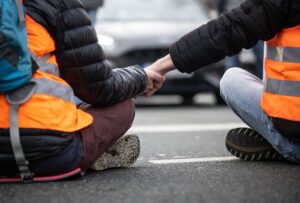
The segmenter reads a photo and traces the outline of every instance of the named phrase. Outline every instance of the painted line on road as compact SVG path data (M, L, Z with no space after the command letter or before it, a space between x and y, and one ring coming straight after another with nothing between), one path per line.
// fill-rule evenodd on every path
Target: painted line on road
M175 159L157 160L149 160L148 162L155 164L168 164L185 163L190 163L213 162L220 162L227 161L240 160L237 158L232 156L229 156L225 157L215 157L197 158L179 159Z
M242 127L246 127L248 126L243 123L239 122L235 123L221 123L193 124L175 124L155 125L136 125L129 129L129 132L136 133L153 133L162 132L166 133L171 132L192 132L213 131L218 131L229 130L233 128Z

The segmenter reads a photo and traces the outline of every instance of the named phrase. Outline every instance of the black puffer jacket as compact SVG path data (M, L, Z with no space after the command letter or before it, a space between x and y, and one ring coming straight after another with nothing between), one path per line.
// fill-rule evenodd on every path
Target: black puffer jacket
M207 65L222 59L227 55L230 56L234 55L241 51L242 48L251 48L260 40L268 40L275 36L281 29L295 26L300 24L300 0L246 0L241 6L236 8L229 12L225 13L217 19L210 22L204 25L184 36L170 47L170 54L175 65L180 71L189 73Z
M170 54L175 65L180 71L190 73L204 66L217 61L223 58L227 55L231 56L239 52L243 48L250 48L256 44L260 40L268 40L272 38L283 29L300 25L300 0L247 0L239 6L231 11L224 14L217 19L212 21L207 24L202 26L181 38L180 40L172 45L170 49ZM295 122L278 118L273 118L273 122L274 126L282 135L300 142L299 134L300 132L300 122Z
M56 42L56 49L55 53L62 78L66 80L71 86L78 97L87 103L99 106L109 105L134 97L143 92L146 86L147 81L146 76L143 70L137 67L130 67L119 69L111 69L109 65L105 63L105 57L101 47L99 46L96 33L80 1L76 0L25 0L24 3L27 9L29 15L46 28Z

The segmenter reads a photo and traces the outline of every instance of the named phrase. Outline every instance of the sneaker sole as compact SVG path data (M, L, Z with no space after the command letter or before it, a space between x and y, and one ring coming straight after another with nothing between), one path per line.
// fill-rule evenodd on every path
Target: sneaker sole
M272 148L270 144L260 145L262 146L251 147L247 147L239 146L231 142L227 139L226 140L226 147L231 154L237 157L242 160L247 161L253 161L274 160L282 160L284 159L276 150ZM253 135L249 129L250 128L236 128L238 129L231 130L228 134L237 132L238 130L239 136L256 136L255 134Z
M123 137L122 137L108 149L109 153L105 152L94 164L91 168L93 170L98 170L96 171L112 168L124 168L129 167L135 163L135 162L139 156L140 152L140 144L139 137L136 135L127 135Z

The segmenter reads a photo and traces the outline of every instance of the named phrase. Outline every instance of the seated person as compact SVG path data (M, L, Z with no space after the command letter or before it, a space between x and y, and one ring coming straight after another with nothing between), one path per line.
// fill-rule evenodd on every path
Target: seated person
M135 97L145 91L155 88L159 88L164 80L164 77L152 71L146 71L136 66L112 70L105 60L104 54L98 43L97 36L85 11L79 0L25 0L22 4L26 7L27 13L26 20L28 36L28 46L38 66L38 70L34 72L32 79L36 84L37 88L31 98L19 108L19 125L23 150L31 172L36 176L51 176L65 173L79 167L83 172L89 168L100 170L112 167L127 167L134 163L139 154L139 138L135 135L130 135L120 139L129 128L134 118L134 104L131 98ZM0 94L0 101L1 116L0 121L1 148L0 155L0 175L10 177L18 175L19 171L10 146L9 133L9 107L4 94ZM76 105L75 100L75 95L83 102Z

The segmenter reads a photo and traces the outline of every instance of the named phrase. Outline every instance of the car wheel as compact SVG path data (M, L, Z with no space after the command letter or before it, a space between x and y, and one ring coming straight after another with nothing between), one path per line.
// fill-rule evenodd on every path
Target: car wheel
M182 97L182 104L187 106L194 105L194 94L190 94L192 95L181 95Z

